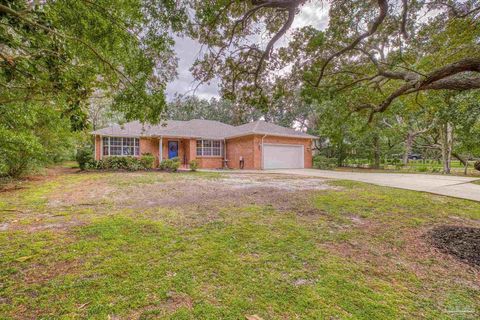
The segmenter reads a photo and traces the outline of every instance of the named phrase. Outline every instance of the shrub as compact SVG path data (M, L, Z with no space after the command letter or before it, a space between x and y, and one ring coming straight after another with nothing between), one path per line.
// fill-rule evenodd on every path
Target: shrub
M322 155L315 155L313 159L313 167L319 169L332 169L336 167L337 165L337 159L335 158L328 158Z
M189 166L191 170L192 171L196 171L198 168L199 164L198 160L194 160L196 159L192 160L189 162Z
M137 158L129 156L121 157L111 156L97 162L95 167L99 169L114 170L122 170L135 171L144 169L143 165L140 162Z
M45 159L44 157L46 150L41 144L38 138L33 135L12 130L6 130L0 126L0 175L6 175L12 178L17 178L27 173L33 169L45 163Z
M160 164L160 169L163 170L176 172L180 166L180 161L178 157L175 157L175 158L163 160Z
M155 158L152 154L148 153L144 153L146 154L142 154L142 155L139 161L140 161L140 163L144 169L150 169L154 167Z
M479 171L480 171L480 159L478 162L477 160L474 164L474 168Z
M92 149L88 147L83 147L85 148L78 149L77 152L76 156L76 160L78 163L81 170L89 169L93 167L96 167L93 153Z
M419 172L426 172L428 171L428 167L425 165L420 165L422 166L419 166L415 169Z

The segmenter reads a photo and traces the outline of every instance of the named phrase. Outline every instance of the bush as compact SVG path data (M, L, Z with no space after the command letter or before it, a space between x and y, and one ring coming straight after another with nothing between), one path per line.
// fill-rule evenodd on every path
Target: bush
M96 163L96 169L116 170L120 170L135 171L144 169L143 165L140 163L139 159L130 156L124 157L119 157L111 156L113 157L108 157L101 160Z
M191 170L192 171L196 171L198 168L199 164L198 160L194 160L196 159L192 160L189 162L189 166Z
M154 166L155 158L152 154L148 153L144 153L146 154L142 154L142 155L139 161L140 161L140 163L144 169L152 169Z
M428 171L428 167L425 165L420 165L422 166L418 166L416 169L416 171L421 172L426 172Z
M332 169L336 167L337 167L337 159L335 158L328 158L322 155L315 155L313 159L313 167L319 169Z
M163 160L160 164L160 169L163 170L176 172L180 166L181 165L180 161L178 157L175 157L175 158Z
M474 168L479 171L480 171L480 159L478 162L477 160L474 164Z
M81 170L83 170L96 167L95 161L92 149L88 147L83 147L85 148L78 149L77 152L76 156L76 160L78 163Z
M46 159L44 157L46 150L35 136L27 133L17 132L13 130L6 130L0 126L0 175L6 175L12 178L17 178L28 173L33 169L44 164Z

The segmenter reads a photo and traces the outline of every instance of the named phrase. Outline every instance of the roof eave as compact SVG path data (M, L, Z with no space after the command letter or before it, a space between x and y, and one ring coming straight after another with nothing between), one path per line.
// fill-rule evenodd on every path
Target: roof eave
M297 135L279 134L275 133L257 132L247 132L249 133L245 133L233 135L225 137L225 139L230 139L251 135L264 135L271 136L286 137L291 138L310 139L316 139L319 137L315 136L306 134L304 135Z

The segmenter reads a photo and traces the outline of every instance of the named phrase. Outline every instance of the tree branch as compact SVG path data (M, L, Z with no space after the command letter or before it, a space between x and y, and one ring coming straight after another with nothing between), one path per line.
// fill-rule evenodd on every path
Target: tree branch
M269 59L271 52L273 49L274 44L282 37L291 26L294 20L295 14L295 8L289 8L288 11L288 16L287 20L282 27L270 40L267 45L263 53L257 66L257 68L255 74L255 84L257 87L258 83L258 78L264 61Z
M327 58L320 71L320 74L315 84L315 87L318 87L323 77L326 68L331 61L337 57L341 56L346 52L356 48L356 47L361 41L375 33L380 25L382 24L388 13L388 0L378 0L378 5L380 9L379 15L377 17L373 22L368 31L367 31L359 36L349 45L331 55Z
M403 9L402 12L402 17L400 30L402 35L403 35L404 39L408 39L408 34L406 30L407 19L408 13L408 0L402 0Z
M372 110L369 120L373 119L373 115L378 112L382 112L386 110L396 98L408 94L421 91L434 90L455 90L462 91L480 88L480 77L470 75L470 73L480 73L480 58L466 58L438 69L434 71L422 78L420 77L416 80L410 80L388 96L382 103L376 106L369 104L360 106L356 108L357 110L368 109Z

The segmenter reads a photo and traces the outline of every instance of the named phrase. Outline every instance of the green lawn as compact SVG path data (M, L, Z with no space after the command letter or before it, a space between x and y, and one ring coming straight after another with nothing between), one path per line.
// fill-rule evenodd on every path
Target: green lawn
M424 235L433 226L443 224L480 226L480 204L451 198L345 181L323 182L327 190L278 190L260 185L270 178L248 175L258 185L237 187L242 177L209 173L168 174L155 172L137 173L72 173L64 170L58 175L41 180L22 183L22 189L0 193L0 319L42 318L47 319L242 319L251 314L266 319L390 319L413 318L440 319L473 319L480 315L480 293L478 272L452 257L439 253L430 246ZM273 176L273 180L280 184L294 181L281 176Z
M407 166L402 166L400 162L396 165L392 164L381 164L381 169L371 169L372 165L370 160L366 159L360 159L358 160L351 160L346 162L344 167L337 168L336 170L346 171L359 171L363 172L367 171L378 172L387 172L410 173L435 174L441 174L443 170L443 166L441 162L433 160L410 160ZM454 175L465 176L465 169L463 164L457 160L451 160L451 174ZM467 176L480 177L480 172L474 168L475 161L469 161L469 165L467 169Z

